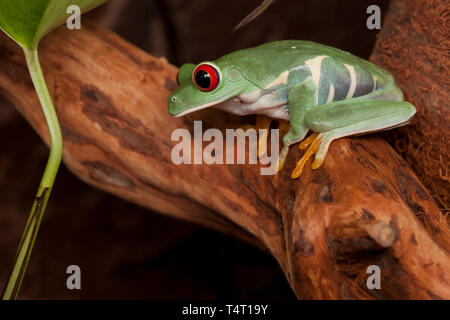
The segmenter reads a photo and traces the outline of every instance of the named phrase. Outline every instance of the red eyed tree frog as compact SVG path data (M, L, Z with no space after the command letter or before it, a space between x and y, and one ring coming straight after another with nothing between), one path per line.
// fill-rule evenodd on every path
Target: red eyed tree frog
M291 174L292 179L299 177L307 160L315 154L312 168L316 169L322 165L330 144L333 140L347 136L389 129L407 124L416 112L415 107L410 103L403 101L403 93L395 83L391 74L374 64L341 50L309 41L285 40L265 44L252 48L237 51L222 57L215 61L208 61L197 64L184 64L180 69L177 76L179 86L168 99L169 113L176 117L209 107L213 107L238 115L256 114L289 121L291 126L283 139L283 146L279 156L278 171L282 167L290 146L301 141L299 149L308 149ZM305 138L309 130L314 133Z

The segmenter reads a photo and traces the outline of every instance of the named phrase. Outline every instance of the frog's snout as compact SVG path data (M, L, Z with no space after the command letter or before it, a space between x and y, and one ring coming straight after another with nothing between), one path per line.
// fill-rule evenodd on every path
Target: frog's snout
M181 102L177 95L172 95L168 98L169 110L169 114L176 117L177 115L178 114L183 111L182 103Z

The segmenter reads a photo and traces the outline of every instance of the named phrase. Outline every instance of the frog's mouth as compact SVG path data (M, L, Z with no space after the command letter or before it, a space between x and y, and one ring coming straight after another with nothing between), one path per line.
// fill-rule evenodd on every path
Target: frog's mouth
M213 101L203 104L193 107L183 111L177 113L173 113L169 111L172 116L175 117L181 117L183 116L202 109L217 105L229 99L235 95L235 93L233 92L222 97L218 98Z
M175 117L181 117L187 114L189 114L196 111L207 108L208 107L213 106L227 100L227 98L222 99L224 100L216 100L212 102L197 106L186 110L179 113L172 115Z

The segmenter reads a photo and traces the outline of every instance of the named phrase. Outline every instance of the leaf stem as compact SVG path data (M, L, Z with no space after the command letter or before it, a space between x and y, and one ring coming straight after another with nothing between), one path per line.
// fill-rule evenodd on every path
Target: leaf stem
M4 293L1 299L5 300L16 299L18 296L22 282L35 241L39 227L43 217L46 207L62 157L62 138L58 120L41 68L38 57L37 47L29 49L24 47L26 62L46 120L50 137L50 153L30 214L17 251L13 268Z

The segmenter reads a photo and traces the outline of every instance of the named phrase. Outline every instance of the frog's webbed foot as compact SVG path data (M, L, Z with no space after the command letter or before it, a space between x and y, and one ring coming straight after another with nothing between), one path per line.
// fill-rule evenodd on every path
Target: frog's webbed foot
M316 169L322 166L326 152L325 148L327 149L328 144L324 144L323 142L324 133L312 133L310 136L300 143L299 148L302 149L307 149L305 153L302 157L297 163L295 168L291 174L291 178L295 179L299 177L302 173L305 165L308 160L315 154L315 159L312 164L312 169Z
M299 148L300 150L304 150L308 148L315 139L316 139L318 135L317 133L313 133L310 135L305 139L299 143Z

